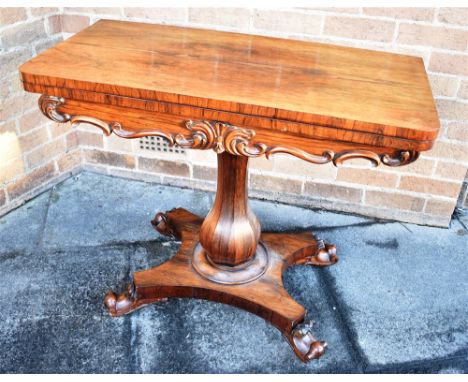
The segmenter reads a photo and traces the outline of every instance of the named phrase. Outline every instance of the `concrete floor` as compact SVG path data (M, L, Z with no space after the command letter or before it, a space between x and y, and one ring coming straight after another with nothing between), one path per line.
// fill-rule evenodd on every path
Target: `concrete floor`
M315 211L263 201L252 201L252 206L266 230L312 230L324 239L337 245L340 262L327 270L301 266L290 269L285 276L285 284L290 294L308 309L311 318L316 321L315 334L329 343L329 350L322 359L305 365L298 361L278 331L258 317L232 307L205 301L175 299L149 306L125 317L111 318L103 309L102 298L109 289L122 290L130 280L132 272L160 264L176 253L179 243L169 241L155 232L149 222L155 212L182 206L201 215L207 214L214 194L115 178L84 172L78 178L70 179L0 219L0 372L5 373L137 373L214 373L253 372L276 373L415 372L468 373L468 218L453 219L450 229L432 228L323 211Z

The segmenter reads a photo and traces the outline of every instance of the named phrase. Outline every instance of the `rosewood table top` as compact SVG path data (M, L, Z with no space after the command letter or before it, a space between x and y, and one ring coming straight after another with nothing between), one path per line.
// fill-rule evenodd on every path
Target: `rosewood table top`
M110 291L103 301L112 316L127 314L145 305L175 297L198 298L221 302L242 308L265 319L281 331L299 359L304 362L322 357L328 344L315 338L307 321L305 309L290 296L282 285L282 274L291 265L323 267L335 265L338 259L336 246L309 233L265 233L248 203L247 170L248 159L280 153L293 155L314 164L332 163L338 166L351 158L365 158L375 165L401 166L416 160L420 152L431 148L438 132L439 122L422 60L414 57L307 42L169 26L103 20L23 64L20 69L24 87L27 91L41 93L38 106L46 116L57 122L88 123L99 127L107 135L114 133L123 138L158 136L167 140L169 144L194 149L213 149L218 155L217 193L211 210L204 219L180 208L157 213L151 223L160 234L182 240L179 252L167 262L151 269L135 273L131 284L120 295Z
M32 59L20 67L25 90L67 99L61 110L71 115L87 114L86 103L92 102L95 116L107 122L120 122L125 137L155 133L155 121L160 130L172 136L184 132L180 128L185 120L217 120L256 131L249 142L282 147L288 140L292 148L321 156L326 149L337 153L345 151L368 150L377 154L395 155L398 151L421 151L430 149L438 133L439 122L422 58L316 43L198 29L117 21L101 20L90 27ZM122 118L121 108L126 108L126 116Z

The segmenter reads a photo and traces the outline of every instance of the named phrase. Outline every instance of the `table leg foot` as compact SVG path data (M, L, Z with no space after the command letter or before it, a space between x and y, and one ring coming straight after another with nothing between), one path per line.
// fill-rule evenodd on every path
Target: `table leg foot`
M196 298L219 302L238 307L261 317L268 321L284 335L299 359L304 362L320 358L324 353L328 344L316 339L312 334L310 325L304 324L306 310L292 298L284 288L281 276L289 266L304 264L322 266L334 264L337 259L334 246L322 242L309 233L262 233L259 245L267 257L265 271L259 275L241 283L229 283L208 278L197 270L194 261L197 252L200 227L204 220L184 209L175 209L165 213L158 213L153 220L153 225L160 233L181 239L181 245L176 255L166 262L154 268L135 273L133 281L125 292L117 296L113 291L106 295L104 303L112 317L129 313L145 305L171 298ZM224 266L220 267L220 272L233 273L229 278L235 279L237 274L255 266L255 260L240 268Z
M139 308L154 302L161 301L165 301L168 299L162 298L156 298L144 300L138 298L135 287L134 283L130 283L126 291L117 296L113 291L109 291L106 295L104 299L104 304L108 310L109 314L113 316L121 316L132 312Z
M286 338L290 344L298 358L305 362L315 359L319 359L325 352L327 347L328 346L326 342L317 340L312 333L311 329L314 322L305 323L305 322L296 326Z

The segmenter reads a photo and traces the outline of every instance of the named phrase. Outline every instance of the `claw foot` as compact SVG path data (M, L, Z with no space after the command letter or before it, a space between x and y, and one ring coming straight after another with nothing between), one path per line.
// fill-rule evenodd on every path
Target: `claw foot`
M307 362L314 359L318 359L325 353L327 346L326 342L317 340L313 335L311 331L312 325L312 321L311 323L298 325L295 329L293 329L288 339L296 354L303 362Z
M338 261L338 257L336 253L336 246L332 244L325 243L322 239L317 238L317 251L315 255L311 256L306 259L307 260L305 264L310 265L322 267L327 266L334 265Z

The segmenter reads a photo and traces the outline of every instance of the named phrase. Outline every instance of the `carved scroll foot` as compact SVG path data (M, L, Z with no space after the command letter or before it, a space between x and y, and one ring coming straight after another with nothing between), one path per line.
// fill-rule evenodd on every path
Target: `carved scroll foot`
M303 323L296 326L292 331L289 336L286 336L288 341L293 349L295 353L301 361L306 362L314 359L318 359L325 353L327 346L328 346L326 342L317 340L313 335L311 331L312 326L313 322Z
M195 298L219 302L240 308L262 317L278 329L285 337L300 361L305 362L320 358L328 347L326 343L315 338L311 330L311 325L304 323L306 310L292 298L283 286L282 275L289 266L297 264L316 263L322 266L337 261L334 246L320 242L310 232L302 233L261 233L260 243L268 259L268 265L260 275L242 284L202 277L194 265L194 256L196 256L200 229L203 219L183 209L175 209L164 213L157 214L153 220L153 226L163 234L181 238L181 245L176 255L166 262L153 268L135 273L132 284L120 295L110 292L106 295L104 303L112 317L124 315L146 305L169 298ZM246 269L254 269L255 261L244 265ZM232 270L224 266L221 271L237 272L245 269Z
M193 214L186 210L181 208L175 208L166 212L158 212L151 222L153 228L161 234L170 238L179 240L183 240L184 232L190 233L194 230L198 231L199 227L204 220L198 216Z
M121 294L117 296L113 291L107 293L104 299L104 304L108 310L109 314L112 316L119 316L127 314L134 311L139 308L151 303L159 301L166 301L166 298L156 298L149 300L142 300L138 298L135 286L132 282L128 287L126 291Z
M154 229L160 233L162 235L167 236L171 238L176 238L175 232L171 226L170 222L168 220L168 215L165 213L160 212L155 215L155 216L151 223Z
M309 265L321 267L330 266L336 264L338 260L338 257L336 251L336 246L333 244L326 243L321 239L317 238L317 251L315 255L306 258L305 265Z

